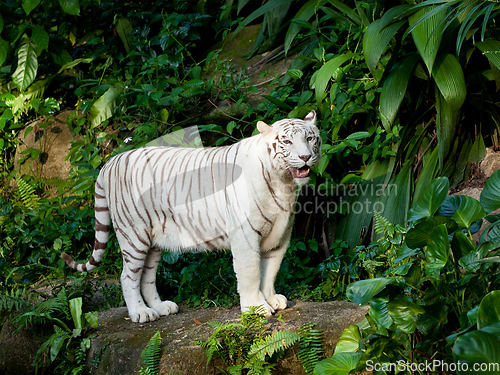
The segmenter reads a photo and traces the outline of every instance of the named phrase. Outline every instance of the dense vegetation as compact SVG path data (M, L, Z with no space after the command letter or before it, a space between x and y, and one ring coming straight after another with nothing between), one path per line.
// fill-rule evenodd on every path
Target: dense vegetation
M58 256L64 250L78 259L87 259L94 243L93 186L100 168L112 155L144 145L164 134L198 124L205 145L226 144L252 134L256 120L271 122L284 117L304 117L312 108L318 112L324 156L299 203L313 202L315 210L298 212L294 238L279 273L277 288L291 298L322 300L347 298L371 307L365 322L346 331L332 361L318 365L318 373L364 368L368 360L422 362L429 358L497 361L499 353L480 351L475 342L493 342L499 317L487 311L498 302L497 216L488 215L489 234L476 245L471 236L499 201L499 176L492 177L485 201L445 197L448 190L469 179L487 146L498 149L499 55L498 3L494 1L460 0L405 1L267 0L262 6L246 1L149 1L125 3L93 0L7 0L0 5L0 313L29 309L26 290L44 282L54 286L52 303L30 313L38 319L19 318L19 324L50 323L45 348L67 341L65 361L82 370L83 346L69 339L69 322L82 331L86 306L77 299L89 291L81 286L91 278L118 278L122 260L116 240L112 234L105 259L96 271L62 288L62 281L76 277ZM228 253L180 255L165 253L159 271L161 297L195 306L236 304L235 280ZM260 91L249 82L248 74L219 57L219 50L246 25L262 22L251 56L270 51L272 58L293 60L285 75L271 78L272 90L260 105L248 104ZM48 179L42 173L48 150L42 141L56 113L66 109L77 109L65 124L75 137L67 156L72 168L68 180ZM14 169L14 154L21 137L33 132L41 146L26 149L18 162L30 166L32 173L22 175ZM222 101L237 109L239 116L205 121L207 113ZM110 288L106 295L109 306L121 304L119 291ZM55 319L62 324L52 332ZM62 364L57 371L69 371Z

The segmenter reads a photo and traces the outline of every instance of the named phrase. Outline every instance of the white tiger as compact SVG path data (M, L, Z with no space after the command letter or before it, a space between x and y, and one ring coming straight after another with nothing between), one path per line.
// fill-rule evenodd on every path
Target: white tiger
M107 244L111 219L123 254L122 290L131 320L137 322L153 321L161 316L178 312L178 306L172 301L161 301L156 288L156 273L162 250L185 251L231 249L242 311L248 310L252 306L264 306L267 316L287 306L287 298L275 292L274 282L290 239L298 186L307 182L310 169L319 162L321 155L321 139L315 123L317 114L313 110L303 119L283 119L270 126L259 120L257 127L260 133L230 146L210 148L146 147L122 153L109 160L100 171L95 187L95 242L92 256L86 264L77 264L66 252L61 255L69 266L79 271L90 271L102 260Z

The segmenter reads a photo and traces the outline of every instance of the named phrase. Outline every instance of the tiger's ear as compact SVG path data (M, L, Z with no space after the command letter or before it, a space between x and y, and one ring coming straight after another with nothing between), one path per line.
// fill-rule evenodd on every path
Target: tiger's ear
M257 124L257 128L260 133L265 135L266 134L272 131L272 127L267 124L266 123L262 121L258 121Z
M314 125L316 121L316 113L313 109L309 114L308 113L304 119L304 121L306 121L312 123Z

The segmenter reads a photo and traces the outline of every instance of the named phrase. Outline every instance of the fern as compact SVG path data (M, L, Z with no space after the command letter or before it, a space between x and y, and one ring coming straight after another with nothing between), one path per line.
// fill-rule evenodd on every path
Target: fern
M11 289L10 293L4 294L0 294L0 313L6 310L7 312L18 311L28 307L29 305L29 295L27 295L25 289L15 289L17 290Z
M254 357L259 360L264 361L266 356L272 357L276 352L283 351L287 348L293 346L300 338L299 334L294 332L288 331L275 331L269 336L262 340L260 340L252 345L249 353L249 357Z
M30 208L34 208L38 207L39 203L39 196L35 192L35 188L21 178L16 177L17 189L17 199L21 202L24 207Z
M321 331L313 328L315 324L311 322L308 322L298 329L300 337L298 356L303 368L307 375L313 374L316 363L322 359L322 335Z
M141 367L139 374L144 375L156 375L159 371L159 367L161 340L160 332L158 330L151 338L143 351L142 350L141 357L145 368Z
M63 315L66 320L71 320L71 313L68 300L65 289L63 287L58 295L54 298L49 299L39 304L31 311L21 315L17 319L17 323L21 326L36 324L41 324L47 322L56 320L64 326L67 326L54 316Z
M387 219L375 211L374 214L374 227L375 233L380 234L378 235L390 236L394 233L394 229L392 223Z

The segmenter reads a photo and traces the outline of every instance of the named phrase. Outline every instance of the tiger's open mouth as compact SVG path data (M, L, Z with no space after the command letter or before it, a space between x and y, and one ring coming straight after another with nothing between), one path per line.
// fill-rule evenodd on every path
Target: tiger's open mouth
M290 172L293 178L296 179L307 178L309 175L310 169L311 168L306 165L304 165L304 166L300 168L296 168L290 167L288 169Z

